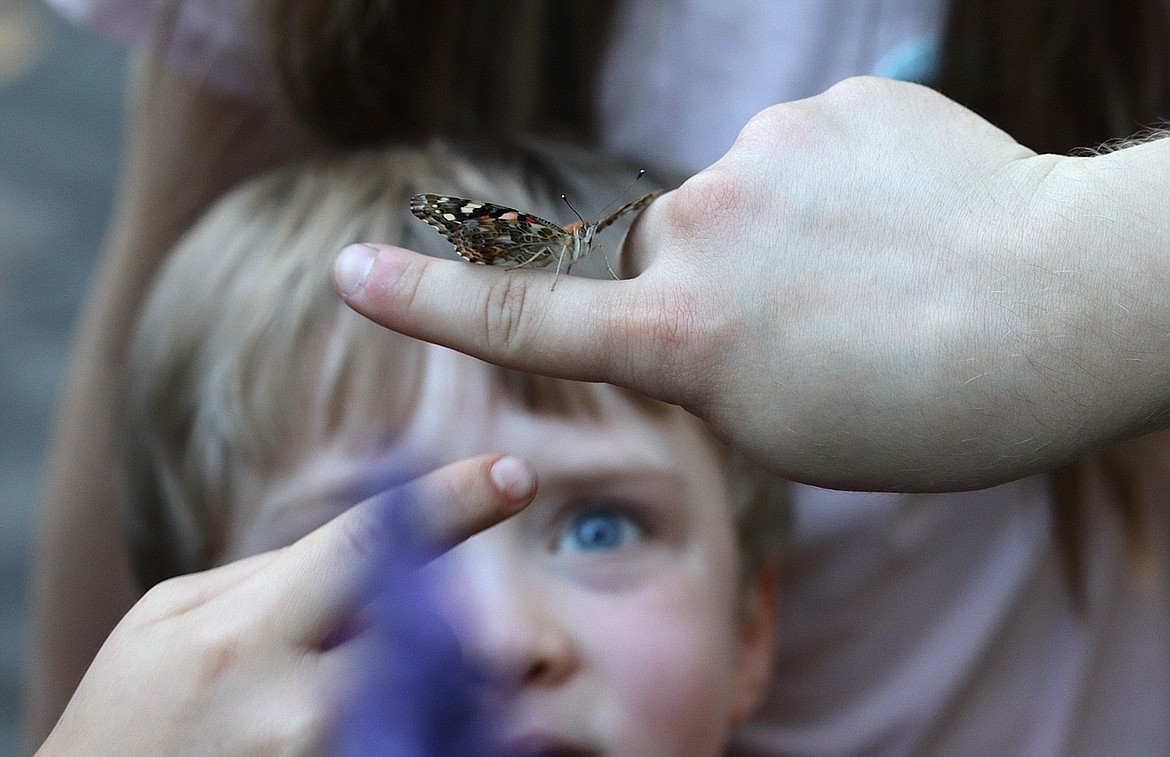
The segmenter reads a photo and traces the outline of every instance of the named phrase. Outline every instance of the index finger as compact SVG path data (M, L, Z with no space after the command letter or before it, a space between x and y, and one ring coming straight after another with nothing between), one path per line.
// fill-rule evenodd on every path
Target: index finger
M536 491L535 475L527 464L513 457L496 455L471 458L447 465L404 485L364 500L281 552L262 568L269 605L278 616L275 620L287 635L312 644L330 633L358 602L368 579L379 571L426 557L508 517L531 501ZM251 596L248 601L257 602L261 597Z
M552 277L548 272L470 265L464 262L439 260L389 245L359 244L344 248L334 266L335 287L349 306L375 322L409 336L433 342L500 365L556 377L630 385L634 379L636 324L644 315L635 294L636 280L614 282L561 275L555 290L551 289Z

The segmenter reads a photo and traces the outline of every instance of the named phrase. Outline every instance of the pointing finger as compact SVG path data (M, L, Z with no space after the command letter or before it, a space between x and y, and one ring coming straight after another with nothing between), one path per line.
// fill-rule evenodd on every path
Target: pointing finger
M335 287L351 307L378 323L412 337L434 342L501 365L548 375L589 381L600 380L629 385L633 382L630 356L637 329L631 328L638 317L635 281L601 281L561 275L555 290L550 290L552 277L545 272L514 270L434 259L392 246L361 244L348 247L340 253L334 268Z
M428 550L443 551L510 516L531 501L536 491L536 475L527 462L512 456L484 455L452 463L412 481L396 490L379 495L386 507L407 507L413 536Z
M379 569L381 560L403 559L391 551L445 548L515 513L533 499L536 491L536 478L528 464L515 458L497 455L472 458L451 464L404 485L365 500L281 552L265 566L270 604L280 614L282 626L291 637L310 643L320 641L353 607L367 578Z

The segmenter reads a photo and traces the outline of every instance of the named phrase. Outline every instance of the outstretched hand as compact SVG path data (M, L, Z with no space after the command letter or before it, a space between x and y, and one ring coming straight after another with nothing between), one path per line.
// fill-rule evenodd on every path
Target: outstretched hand
M404 544L404 527L430 555L522 509L535 496L536 480L527 465L512 458L483 456L454 463L362 502L289 547L159 584L135 606L109 636L39 755L76 754L153 755L211 753L256 754L440 754L451 756L483 754L483 732L470 748L459 738L475 727L475 691L461 688L459 652L437 630L427 600L403 571L417 568Z
M853 79L815 98L769 108L750 121L726 156L650 206L635 223L623 250L623 267L633 278L616 282L562 277L554 292L544 272L474 267L425 257L389 246L360 245L345 249L334 272L338 289L352 307L387 327L508 366L572 379L609 381L685 407L758 461L794 480L847 489L947 490L989 485L1054 466L1124 434L1157 426L1165 416L1164 397L1148 398L1170 373L1167 328L1134 335L1143 365L1129 367L1106 338L1115 332L1113 303L1120 290L1140 306L1150 271L1119 254L1105 281L1098 273L1104 232L1084 223L1094 191L1087 159L1037 155L974 114L924 87L878 79ZM1118 393L1128 382L1148 399L1139 403Z

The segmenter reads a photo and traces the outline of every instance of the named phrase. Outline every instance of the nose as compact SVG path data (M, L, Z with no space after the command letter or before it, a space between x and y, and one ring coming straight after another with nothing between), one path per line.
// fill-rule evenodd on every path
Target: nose
M558 605L554 584L548 577L537 575L519 559L497 557L493 559L473 559L462 565L456 578L460 583L457 593L461 598L465 615L461 633L466 653L472 663L509 688L550 687L566 682L580 666L579 653L570 629L564 621L563 605Z

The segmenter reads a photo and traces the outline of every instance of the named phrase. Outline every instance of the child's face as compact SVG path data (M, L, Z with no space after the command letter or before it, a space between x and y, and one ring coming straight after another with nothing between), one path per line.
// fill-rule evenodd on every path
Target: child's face
M733 512L722 467L698 422L679 409L653 415L617 389L597 386L601 414L537 415L511 400L490 397L488 369L476 361L440 348L430 348L419 407L393 453L427 469L484 452L510 452L530 461L539 475L539 496L524 512L469 539L436 561L469 659L515 688L507 707L506 737L523 753L653 755L707 755L720 753L729 728L752 712L766 680L774 581L762 575L741 586ZM305 498L270 497L241 526L236 550L249 553L288 541L331 513Z

